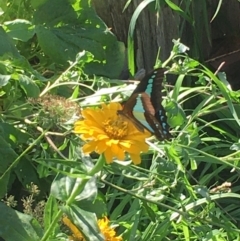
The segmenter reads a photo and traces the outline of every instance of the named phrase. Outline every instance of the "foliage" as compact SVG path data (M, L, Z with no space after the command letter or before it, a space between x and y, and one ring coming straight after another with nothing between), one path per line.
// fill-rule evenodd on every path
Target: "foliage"
M186 54L188 48L178 41L174 41L174 46L169 58L163 65L167 68L168 72L177 76L177 80L174 86L165 85L165 94L164 105L168 115L168 122L172 129L173 139L159 143L155 139L149 140L150 150L147 154L141 156L142 161L141 165L132 165L129 157L123 162L116 161L110 165L106 165L104 158L93 153L89 156L82 153L80 148L84 144L72 131L73 123L81 117L79 103L82 107L91 106L95 109L100 103L121 100L132 91L135 85L123 86L121 81L115 81L100 77L88 77L96 74L115 78L121 69L123 55L121 45L95 14L88 1L19 1L9 2L1 9L5 12L1 17L0 48L1 121L0 125L1 137L0 193L1 199L0 236L8 241L35 240L69 240L73 235L61 221L64 217L68 217L83 235L85 240L106 240L100 230L97 220L107 215L115 226L117 232L125 240L153 241L166 240L239 240L239 176L240 145L239 140L239 92L232 91L227 82L226 76L220 73L214 73ZM186 80L194 82L196 86L190 88L185 85Z
M83 50L91 52L94 56L94 60L85 65L85 72L91 75L96 74L115 78L119 75L123 65L124 57L124 48L123 43L118 42L115 36L111 33L107 27L95 13L88 0L69 1L65 0L41 1L19 1L21 4L28 5L28 8L22 8L17 16L12 16L14 11L18 6L18 2L6 2L2 9L6 11L2 18L3 27L5 31L1 30L1 41L3 44L0 49L0 53L10 52L15 56L19 56L17 50L9 40L10 37L17 42L18 51L28 60L34 65L35 69L42 71L42 68L53 70L62 69L69 65L69 61L74 61L76 54ZM30 17L25 19L26 15ZM14 17L14 20L8 19Z

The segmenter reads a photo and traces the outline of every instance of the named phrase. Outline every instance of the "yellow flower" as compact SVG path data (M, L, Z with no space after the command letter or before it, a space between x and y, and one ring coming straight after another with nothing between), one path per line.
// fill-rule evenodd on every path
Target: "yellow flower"
M99 218L98 223L99 228L105 239L105 241L122 241L122 237L115 237L116 233L109 225L109 221L107 217L102 218L104 219L100 219ZM73 241L86 241L82 234L78 229L66 215L62 220L65 225L70 229L73 234L72 236L69 236L69 239Z
M85 240L82 234L78 229L67 216L64 216L62 220L65 225L71 230L72 234L72 236L69 236L69 239L73 241L85 241Z
M101 231L105 238L105 241L122 241L122 237L118 236L119 237L115 237L116 233L109 225L109 221L107 217L103 217L105 218L98 220L98 225Z
M119 103L111 103L107 105L103 104L101 109L92 109L88 108L82 111L82 115L84 118L84 120L79 120L75 123L75 127L74 129L75 133L80 134L82 139L89 142L83 146L83 151L86 153L90 153L94 151L100 154L104 154L107 164L112 163L114 156L119 160L124 160L126 151L129 154L134 164L139 164L141 161L140 156L140 152L147 152L149 146L145 143L145 139L151 135L148 131L139 132L131 121L122 116L117 114L117 111L123 109Z

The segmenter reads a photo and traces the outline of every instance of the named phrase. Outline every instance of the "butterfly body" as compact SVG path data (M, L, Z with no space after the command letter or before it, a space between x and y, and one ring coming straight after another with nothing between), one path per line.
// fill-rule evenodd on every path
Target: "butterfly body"
M146 129L156 136L160 140L169 139L171 136L168 130L169 128L166 119L165 111L161 103L162 101L162 84L164 77L164 69L160 68L151 72L142 79L125 104L123 108L119 113L132 121L137 128L142 132Z

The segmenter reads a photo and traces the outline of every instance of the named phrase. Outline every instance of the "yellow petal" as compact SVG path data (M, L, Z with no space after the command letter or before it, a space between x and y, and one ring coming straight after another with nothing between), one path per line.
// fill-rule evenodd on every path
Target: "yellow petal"
M82 149L84 153L90 153L94 151L95 151L97 143L98 142L92 141L88 142L88 143L84 145Z
M124 148L130 149L128 148L130 148L132 144L131 145L130 141L126 140L128 141L124 140L122 141L120 141L119 144L120 145Z
M101 133L97 135L97 139L102 141L103 140L108 140L109 138L105 133Z
M105 142L99 141L97 147L96 148L96 152L100 154L102 154L104 152L106 152L104 151L108 148Z
M107 164L109 164L113 162L113 155L111 151L111 148L107 148L104 153L104 154Z
M85 114L83 114L84 118L89 122L92 122L91 126L92 124L92 126L96 126L100 128L102 127L102 123L104 119L102 115L98 112L100 111L94 110L89 110L83 113Z
M115 144L115 145L119 143L119 141L120 140L110 139L105 143L109 146L111 146Z
M135 165L137 165L141 163L141 160L140 155L130 154L129 154L131 158L131 159Z
M145 133L145 131L143 132L135 131L137 132L133 131L135 132L129 133L130 134L126 136L125 139L135 140L137 141L141 140L145 140L147 138L151 136L151 135L150 133L146 131Z
M117 159L122 160L124 160L125 156L125 154L123 150L117 145L112 145L111 148L111 150L115 157L116 155Z
M126 151L130 153L137 154L139 154L141 152L145 152L149 149L148 148L147 144L137 143L136 142L133 146L132 144L130 148L126 148Z

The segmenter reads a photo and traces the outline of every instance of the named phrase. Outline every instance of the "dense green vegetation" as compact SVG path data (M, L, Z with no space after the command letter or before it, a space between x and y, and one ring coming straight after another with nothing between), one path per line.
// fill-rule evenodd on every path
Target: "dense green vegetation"
M0 198L0 237L7 241L46 240L66 240L75 232L60 220L67 216L82 233L86 241L96 241L105 240L99 230L97 220L107 215L119 237L126 241L193 240L227 240L232 241L240 239L239 193L240 127L240 96L239 91L232 91L224 73L213 73L206 67L188 55L188 47L182 44L180 40L174 40L174 45L168 60L163 63L157 60L156 64L166 67L176 78L175 86L166 84L164 88L165 97L163 102L173 137L172 140L160 142L153 138L148 141L150 148L148 153L141 154L142 162L139 166L131 164L129 155L124 162L117 161L111 164L106 164L102 155L95 154L85 155L80 148L85 144L72 130L75 122L81 117L80 108L95 107L111 101L120 102L135 88L134 84L124 85L122 81L117 79L124 65L125 45L118 41L101 19L96 15L89 0L47 0L43 1L31 0L17 0L1 3L0 52L1 120L0 125ZM194 21L194 12L191 12L191 1L184 0L189 11L184 11L169 0L164 2L189 22ZM129 32L129 64L131 72L134 73L133 42L133 35L137 19L135 14ZM192 24L196 41L206 23L201 26ZM195 40L194 54L201 53ZM79 241L84 239L74 236L72 240ZM192 85L187 87L186 82Z

